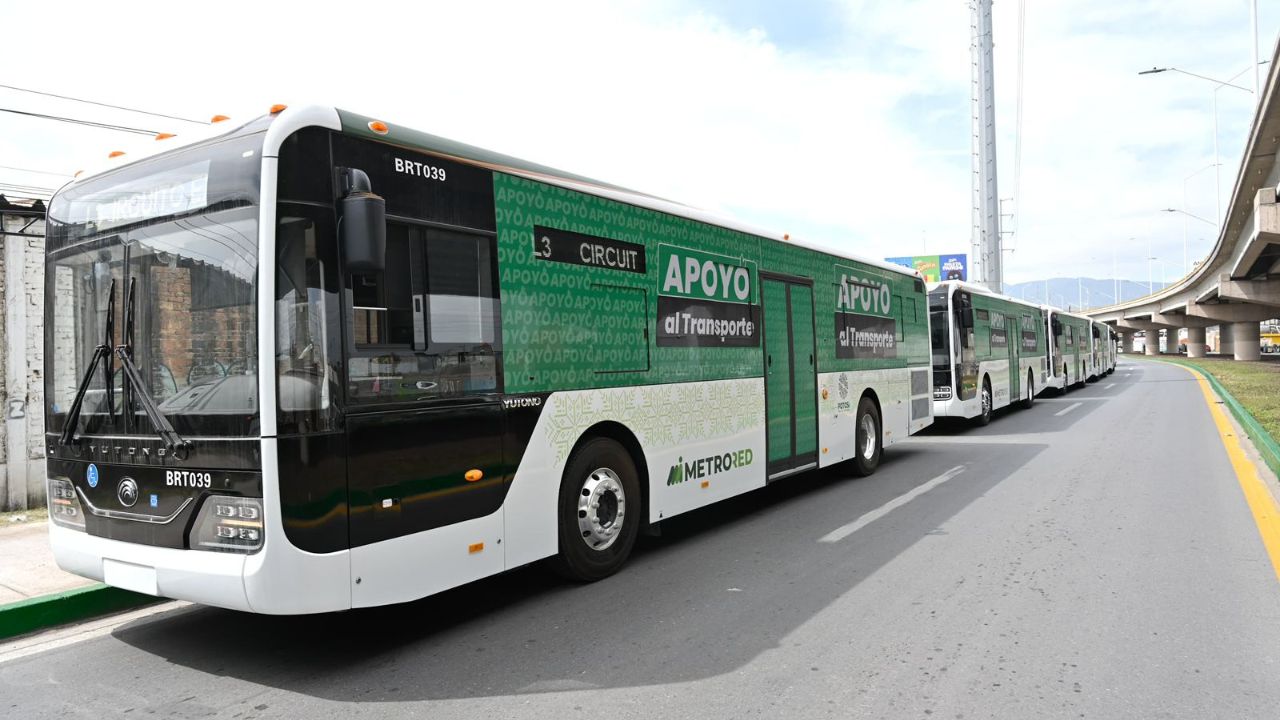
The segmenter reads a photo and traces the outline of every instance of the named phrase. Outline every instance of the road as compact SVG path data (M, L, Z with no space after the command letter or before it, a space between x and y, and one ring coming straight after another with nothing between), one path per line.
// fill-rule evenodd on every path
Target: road
M792 480L668 524L661 538L647 538L622 574L590 586L567 586L535 567L405 606L319 617L270 618L192 606L131 620L98 637L0 662L0 716L26 719L53 716L487 718L1275 718L1280 701L1280 587L1198 385L1186 371L1168 365L1126 360L1113 377L1023 410L1001 413L986 429L938 428L890 450L878 474L861 480L830 471Z

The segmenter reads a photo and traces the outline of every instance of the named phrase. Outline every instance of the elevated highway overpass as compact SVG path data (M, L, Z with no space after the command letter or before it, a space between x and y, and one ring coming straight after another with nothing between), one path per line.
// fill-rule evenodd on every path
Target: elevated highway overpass
M1278 45L1253 120L1243 158L1217 241L1205 260L1184 277L1161 291L1133 300L1089 311L1085 314L1115 327L1128 349L1135 332L1146 332L1146 354L1159 354L1158 331L1165 330L1174 339L1182 328L1187 330L1187 353L1194 358L1205 354L1206 329L1218 326L1221 352L1240 360L1257 360L1260 355L1260 322L1280 315L1280 207L1277 203L1280 168L1276 155L1280 140L1280 98L1277 94L1280 54ZM1176 340L1169 343L1168 351L1176 352Z

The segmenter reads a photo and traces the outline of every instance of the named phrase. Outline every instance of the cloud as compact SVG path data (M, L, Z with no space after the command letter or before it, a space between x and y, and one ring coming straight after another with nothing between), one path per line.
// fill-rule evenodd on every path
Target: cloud
M539 3L427 3L389 7L326 3L222 3L193 21L162 3L132 4L128 11L99 3L69 4L58 12L72 20L48 33L22 33L8 41L9 83L197 118L220 112L246 119L276 102L331 104L728 214L782 232L871 257L968 250L970 214L968 11L961 2L814 2L779 12L767 3L613 2L558 0ZM1180 200L1183 177L1211 162L1210 88L1188 78L1135 75L1153 64L1185 64L1207 74L1232 73L1246 62L1247 10L1187 1L1115 4L1100 1L1028 4L1020 233L1005 272L1010 281L1074 273L1108 274L1116 240L1152 236L1157 255L1181 258L1180 225L1156 211ZM70 172L116 148L142 155L158 147L152 139L0 116L0 164ZM1001 195L1012 195L1016 2L996 4ZM0 91L0 104L183 133L187 125ZM1229 185L1248 117L1247 98L1221 95L1223 186ZM1212 214L1203 197L1211 172L1191 178L1191 209ZM1146 276L1146 249L1123 248L1126 274ZM16 26L48 23L32 6L6 11ZM1262 7L1265 39L1280 18Z

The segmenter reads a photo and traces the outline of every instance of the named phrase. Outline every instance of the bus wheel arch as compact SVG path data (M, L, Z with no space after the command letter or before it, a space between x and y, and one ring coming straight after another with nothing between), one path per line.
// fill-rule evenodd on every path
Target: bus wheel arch
M883 453L883 415L881 403L876 393L868 388L860 396L855 415L855 451L852 464L856 474L864 477L873 474L878 467Z
M1022 407L1026 409L1033 406L1035 398L1034 373L1029 369L1027 373L1027 378L1025 397L1022 400Z
M562 577L581 582L592 582L613 575L625 564L645 523L648 479L644 455L637 439L626 427L614 422L602 422L592 427L581 435L568 456L557 496L557 531L559 552L552 560L552 566Z
M984 426L990 423L994 404L994 400L989 375L984 373L982 380L980 392L981 414L974 419L976 424L980 426Z
M643 448L635 434L624 424L614 421L602 421L593 425L583 432L567 456L571 458L592 438L601 437L610 439L622 445L630 455L639 477L641 500L645 512L643 516L642 531L648 525L647 512L649 505L649 475L647 461Z

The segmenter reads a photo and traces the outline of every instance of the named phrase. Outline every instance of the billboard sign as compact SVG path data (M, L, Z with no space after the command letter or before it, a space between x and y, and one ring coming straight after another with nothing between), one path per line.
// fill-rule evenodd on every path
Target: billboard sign
M929 282L937 282L943 280L967 280L967 254L948 254L946 255L909 256L885 258L888 262L917 270Z

